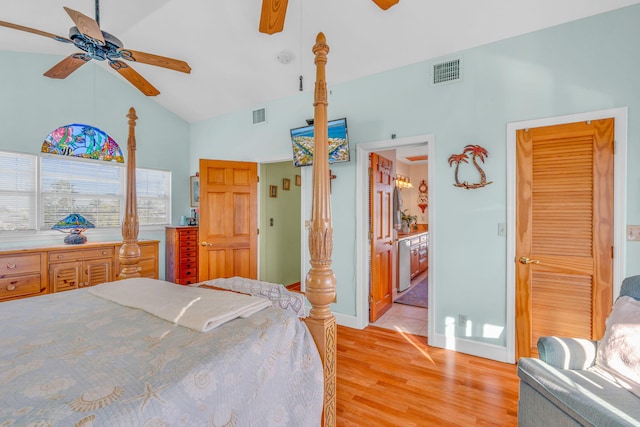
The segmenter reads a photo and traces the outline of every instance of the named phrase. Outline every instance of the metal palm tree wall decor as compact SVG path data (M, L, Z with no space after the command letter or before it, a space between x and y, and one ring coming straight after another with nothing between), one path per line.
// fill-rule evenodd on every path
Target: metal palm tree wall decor
M467 145L461 154L452 154L448 159L450 166L456 165L455 172L455 182L454 186L469 189L475 189L480 188L492 183L492 181L487 182L485 173L478 163L477 159L480 159L484 163L485 157L488 157L488 151L484 148L478 145ZM458 177L459 169L461 163L469 163L468 159L470 155L473 164L480 174L480 182L476 183L460 182Z

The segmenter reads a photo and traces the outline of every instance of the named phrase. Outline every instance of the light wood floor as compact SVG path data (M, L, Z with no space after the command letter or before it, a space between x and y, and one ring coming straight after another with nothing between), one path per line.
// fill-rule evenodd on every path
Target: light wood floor
M337 350L337 407L336 412L337 426L402 426L517 426L518 379L516 373L516 366L427 346L425 337L418 336L372 326L359 330L338 325Z

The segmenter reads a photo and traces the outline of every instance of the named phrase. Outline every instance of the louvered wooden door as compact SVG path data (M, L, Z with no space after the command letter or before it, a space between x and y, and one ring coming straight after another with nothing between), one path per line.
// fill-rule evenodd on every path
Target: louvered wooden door
M604 322L612 305L613 247L613 137L614 119L592 121L521 130L517 131L516 281L516 343L517 357L537 356L537 339L542 336L551 335L600 339L604 330Z

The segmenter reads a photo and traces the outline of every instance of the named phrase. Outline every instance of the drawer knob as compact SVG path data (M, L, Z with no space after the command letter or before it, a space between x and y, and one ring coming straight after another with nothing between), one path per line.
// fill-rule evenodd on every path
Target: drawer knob
M16 268L16 264L12 263L10 263L6 265L7 270L8 269L12 269Z
M58 259L62 259L65 257L62 255L58 255L57 257Z
M16 289L16 286L12 284L9 285L5 288L9 291L12 291Z

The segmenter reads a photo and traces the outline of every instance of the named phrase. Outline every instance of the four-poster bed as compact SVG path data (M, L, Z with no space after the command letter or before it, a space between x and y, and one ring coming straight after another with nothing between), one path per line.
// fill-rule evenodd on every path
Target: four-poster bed
M329 308L335 297L335 278L331 268L332 234L328 161L325 66L328 50L324 35L319 33L313 49L317 71L314 108L316 131L311 224L309 235L311 267L306 277L306 296L311 304L310 315L301 322L299 318L303 297L277 285L237 278L204 282L204 288L176 286L163 281L139 277L138 223L135 191L136 113L132 107L129 112L126 206L122 226L123 244L119 254L121 280L81 289L1 303L0 323L13 326L0 329L0 424L15 425L205 425L237 425L262 424L307 426L335 426L336 384L336 321ZM236 319L204 333L185 320L196 308L209 311L217 298L224 300L252 299L249 303L261 306L248 314L245 306L231 317ZM229 292L228 281L240 281L250 295ZM172 293L178 289L188 293L184 304ZM204 324L210 326L211 315L207 311Z

